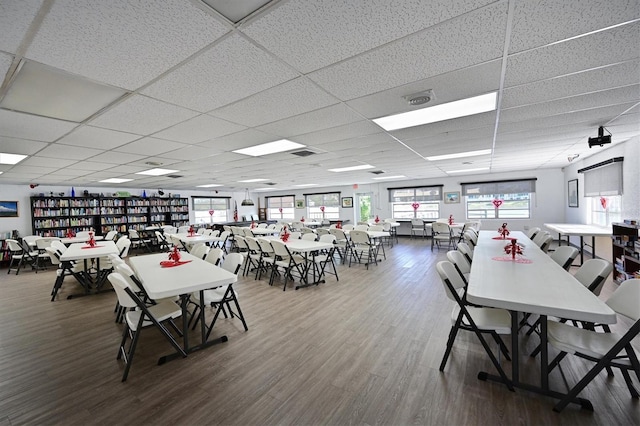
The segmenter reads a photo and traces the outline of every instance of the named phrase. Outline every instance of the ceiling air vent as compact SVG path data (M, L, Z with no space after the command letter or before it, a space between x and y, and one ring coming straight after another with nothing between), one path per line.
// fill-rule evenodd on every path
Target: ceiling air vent
M291 154L302 157L305 157L316 154L315 152L308 150L298 150L300 151L291 152Z
M386 173L382 170L377 170L375 171L371 171L370 173L377 175L383 174Z
M184 175L166 175L166 177L175 179L180 178L184 177L182 176Z
M265 183L265 185L273 186L277 185L276 183L272 182L267 182L269 183Z

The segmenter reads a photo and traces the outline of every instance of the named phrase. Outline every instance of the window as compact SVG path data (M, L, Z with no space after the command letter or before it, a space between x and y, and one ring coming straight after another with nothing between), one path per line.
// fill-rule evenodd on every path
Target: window
M442 199L442 184L437 186L396 188L389 188L389 200L392 206L392 210L393 218L400 219L410 219L417 218L434 220L440 217L440 202Z
M610 226L612 222L622 222L622 196L604 196L602 197L587 197L589 207L590 215L589 223L594 225L605 226ZM606 200L603 203L602 199Z
M307 208L307 214L308 218L321 220L324 219L339 219L340 207L340 192L335 193L304 194L306 198ZM324 207L324 212L320 209Z
M228 220L229 198L199 197L193 197L192 200L194 215L196 224L206 224L227 222ZM210 211L214 211L211 216Z
M531 216L531 204L532 194L535 193L535 186L536 178L531 179L494 181L482 182L462 183L462 193L465 197L467 219L529 219ZM497 205L493 202L496 200L502 201Z
M272 220L294 219L294 198L293 194L288 196L274 197L267 197L267 219Z

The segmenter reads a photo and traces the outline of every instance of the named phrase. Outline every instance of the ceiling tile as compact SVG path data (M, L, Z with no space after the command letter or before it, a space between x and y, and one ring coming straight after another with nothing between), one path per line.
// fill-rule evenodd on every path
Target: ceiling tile
M328 129L297 136L295 141L303 144L319 146L324 144L357 137L378 134L382 134L382 129L374 123L365 121L361 121Z
M49 145L45 142L34 141L0 136L0 151L10 153L17 154L21 154L32 155Z
M345 105L341 103L310 112L298 115L261 126L256 129L278 135L285 138L335 127L364 120L361 116Z
M140 138L140 136L135 134L122 132L90 126L82 126L75 129L70 133L59 140L59 142L68 145L72 145L105 149L112 149L132 141Z
M38 12L43 0L26 0L18 2L10 1L4 1L0 2L0 28L2 28L2 37L0 37L0 50L8 52L15 53L28 29Z
M144 94L202 112L206 112L249 96L297 77L299 74L292 69L239 35L235 34L226 38L194 59L174 70L144 90ZM241 74L243 78L236 78Z
M137 161L146 157L147 156L128 153L117 152L113 151L109 151L98 155L91 157L91 161L95 162L115 164L125 164L130 162Z
M144 96L134 95L91 121L94 126L129 132L142 135L147 135L169 127L198 115L196 112L155 100Z
M125 0L111 0L107 2L89 2L78 0L68 0L64 2L54 2L42 25L26 53L28 58L96 80L132 90L138 88L195 53L212 41L226 33L227 27L189 2L178 0L164 0L160 8L154 0L143 0L132 2Z
M151 137L145 137L119 147L114 150L120 152L144 155L146 156L151 155L159 155L165 152L172 151L178 149L182 149L189 146L184 144Z
M464 15L359 56L309 74L310 78L340 99L348 100L360 97L401 85L413 82L501 57L504 42L506 3L499 3L474 12ZM472 27L476 31L468 31Z
M278 139L276 135L269 134L253 129L248 129L239 132L220 137L207 141L202 142L197 145L215 150L223 151L221 150L229 151L273 141Z
M0 136L28 139L39 141L51 142L56 140L76 127L78 124L63 121L0 109Z
M50 145L46 148L38 152L37 157L45 157L76 160L84 160L93 156L100 154L105 151L97 149L66 145L56 143Z
M154 134L154 137L181 142L195 144L208 140L244 130L246 127L204 114L175 125L160 132Z
M70 166L77 163L77 160L58 158L54 158L38 156L32 156L19 163L25 165L43 167L49 167L53 166L58 169Z
M187 146L177 150L166 152L158 156L164 158L168 158L182 160L193 160L206 157L213 155L212 150L198 146Z

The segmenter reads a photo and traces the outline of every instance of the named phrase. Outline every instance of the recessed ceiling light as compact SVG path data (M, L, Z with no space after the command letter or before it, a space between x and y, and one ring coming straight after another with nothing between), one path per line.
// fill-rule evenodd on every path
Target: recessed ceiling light
M406 178L406 176L402 175L394 175L396 176L391 176L377 177L371 178L374 180L382 180L393 179L402 178Z
M4 153L0 153L0 164L12 164L10 165L16 164L28 157L27 155L14 154Z
M218 187L223 186L220 184L205 184L203 185L199 185L195 187L203 188Z
M463 173L472 172L489 170L489 167L484 167L482 168L476 168L457 170L445 171L445 173Z
M293 185L296 187L304 187L319 186L319 184L309 183L311 184L305 184Z
M491 154L492 150L490 149L486 149L484 150L480 150L464 152L435 156L426 157L427 160L432 161L445 160L449 159L462 158L476 156L486 155Z
M352 166L348 167L329 169L328 170L328 171L335 172L341 172L354 171L374 168L376 167L368 164L364 164L362 165Z
M123 183L128 182L133 180L134 179L115 178L108 178L110 179L101 180L98 182L107 183Z
M307 146L295 142L284 139L276 141L262 144L237 150L231 152L252 156L259 156L282 152L305 147Z
M179 171L177 170L164 169L158 168L153 168L155 169L151 169L144 171L135 173L138 174L155 176L159 176L174 173Z
M267 181L270 179L259 178L255 178L257 179L250 179L238 181L240 183L249 183L260 182Z
M476 114L496 110L497 91L488 94L437 105L412 111L379 118L372 120L384 129L389 131L422 125L447 120Z

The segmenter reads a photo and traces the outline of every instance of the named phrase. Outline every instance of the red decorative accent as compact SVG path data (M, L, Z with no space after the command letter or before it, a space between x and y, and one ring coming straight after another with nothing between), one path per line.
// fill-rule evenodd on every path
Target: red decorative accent
M71 228L69 228L66 233L66 237L69 238L73 238L75 237L75 233L73 232Z
M287 242L290 236L290 234L288 231L286 225L285 227L284 225L282 234L280 237L281 240L285 243Z
M280 208L277 210L281 213L284 211L282 210L284 209Z
M179 262L181 258L181 256L178 247L174 245L168 256L169 260L173 261L174 262Z
M411 205L414 210L414 212L417 211L417 210L420 206L420 204L416 202L413 202L415 203L411 203L413 204Z
M448 219L448 223L450 226L454 224L454 220L453 215L450 215Z
M92 246L88 245L89 246L84 246L80 248L85 249L90 249L103 247L105 246L100 245L96 245Z
M166 260L160 262L161 267L173 267L182 265L191 262L191 260L182 261L178 261Z
M325 206L320 206L320 211L324 213L325 211Z
M529 259L521 257L513 259L512 258L511 256L495 256L497 257L492 257L492 260L498 261L502 261L518 263L523 264L529 264L533 263L533 261Z
M96 245L96 241L94 237L94 233L93 232L89 232L89 239L87 242L88 246L91 247L95 247Z
M342 222L340 221L338 221L336 225L336 229L342 229Z
M496 199L492 201L492 202L495 207L496 208L498 208L503 204L503 200Z
M301 217L300 222L304 223L305 219L304 217L305 216Z
M234 222L238 222L239 217L238 214L237 202L235 200L234 203L234 211L233 216Z
M253 229L257 228L256 227L256 223L253 221L252 220L250 228Z
M378 216L377 214L374 220L374 221L377 225L380 221L379 217Z
M605 210L607 209L607 205L608 201L607 198L603 197L600 197L600 203L603 209Z
M502 239L506 239L510 232L507 227L507 223L503 223L501 227L498 229L498 233L500 233L502 238Z
M504 248L505 253L507 254L511 254L512 259L516 259L516 254L521 255L523 254L522 247L521 245L517 244L517 241L514 237L512 240L511 238L511 243L506 245Z
M193 238L195 231L192 225L189 228L188 232L188 236Z
M215 211L213 210L209 210L208 212L210 215L211 217L213 215Z

